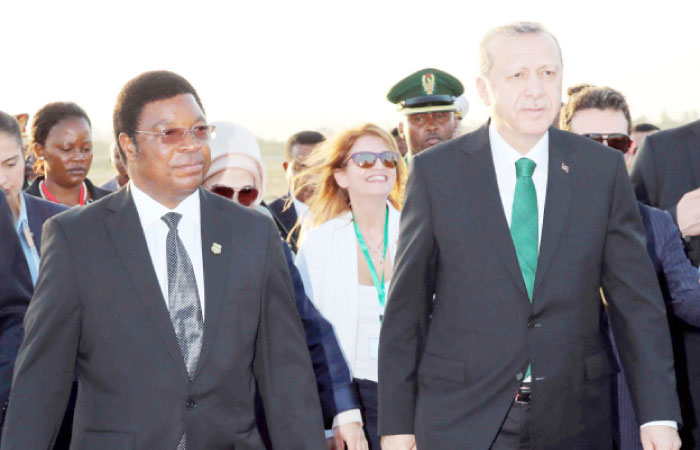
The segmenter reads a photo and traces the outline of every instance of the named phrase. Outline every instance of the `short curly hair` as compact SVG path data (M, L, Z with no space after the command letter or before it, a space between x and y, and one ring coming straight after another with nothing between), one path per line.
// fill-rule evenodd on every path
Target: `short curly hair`
M137 128L141 113L145 105L149 103L170 98L184 94L191 94L204 113L204 108L199 96L193 86L183 77L173 72L161 70L162 71L152 71L143 73L132 79L123 87L117 98L113 114L113 128L115 139L119 148L120 156L126 165L127 158L119 143L119 134L124 133L133 139L134 133Z
M587 86L573 91L569 90L570 96L569 101L562 108L560 116L559 128L563 130L570 130L573 117L577 111L587 109L612 110L622 112L626 119L628 124L626 133L631 134L631 118L628 104L623 94L616 90L609 87Z

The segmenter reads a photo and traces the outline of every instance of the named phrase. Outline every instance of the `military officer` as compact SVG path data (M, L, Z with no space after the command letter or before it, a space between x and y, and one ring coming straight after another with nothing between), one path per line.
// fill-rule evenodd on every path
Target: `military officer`
M426 68L411 74L394 85L387 94L387 99L398 106L399 111L405 116L398 126L399 135L406 140L410 157L432 146L450 139L454 136L459 125L459 121L455 114L461 110L455 100L464 93L464 88L461 82L453 76L443 71L432 68Z

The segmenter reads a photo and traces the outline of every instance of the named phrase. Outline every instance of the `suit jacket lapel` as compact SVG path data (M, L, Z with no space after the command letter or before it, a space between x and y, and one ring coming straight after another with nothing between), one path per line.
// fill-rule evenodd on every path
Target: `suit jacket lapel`
M113 213L105 217L105 224L112 238L114 246L125 270L152 322L155 329L161 337L170 354L179 364L183 376L188 377L187 371L173 327L166 304L159 286L148 248L135 205L132 199L130 189L126 188L115 193L109 201L108 209Z
M220 314L220 309L223 302L224 288L228 285L231 261L234 254L233 242L231 236L235 234L235 224L224 214L212 204L212 195L200 188L201 233L202 241L205 302L205 315L202 347L194 376L199 373L206 357L213 345ZM220 244L220 253L215 253L214 244Z
M571 159L571 151L562 147L558 129L549 129L549 163L544 214L537 269L534 288L533 301L536 297L538 287L541 283L550 264L564 227L568 214L569 207L576 178L576 171Z
M473 209L480 218L480 222L490 239L492 244L503 261L506 268L523 294L527 299L527 293L522 275L503 208L495 172L488 133L488 123L473 134L471 141L465 141L464 151L469 157L464 166L465 175L463 178L468 197Z

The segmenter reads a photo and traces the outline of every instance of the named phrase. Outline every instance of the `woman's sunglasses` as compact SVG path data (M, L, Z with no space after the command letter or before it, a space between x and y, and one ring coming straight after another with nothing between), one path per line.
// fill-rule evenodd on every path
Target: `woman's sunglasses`
M602 144L620 151L624 154L628 152L631 149L633 141L630 137L625 134L619 133L604 134L592 133L589 133L582 135L594 140Z
M259 191L255 187L248 185L237 190L231 187L223 185L215 185L211 187L210 191L214 193L232 200L244 206L248 207L257 199Z
M385 151L380 153L368 152L358 152L351 155L350 158L359 168L365 169L373 167L378 158L386 168L396 168L399 160L400 156L397 152Z

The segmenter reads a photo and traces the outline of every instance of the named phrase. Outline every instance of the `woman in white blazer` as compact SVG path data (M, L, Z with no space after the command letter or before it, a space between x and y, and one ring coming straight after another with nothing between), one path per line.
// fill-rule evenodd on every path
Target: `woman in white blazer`
M391 136L376 125L367 124L346 131L315 148L308 161L309 169L301 173L297 179L314 184L315 192L309 202L312 220L309 229L302 229L301 242L296 262L309 297L333 326L358 389L362 411L348 411L337 417L333 432L341 435L352 430L344 425L352 423L362 422L371 450L380 450L377 428L377 369L379 333L398 239L399 220L406 174L406 167ZM304 184L295 189L305 189Z

